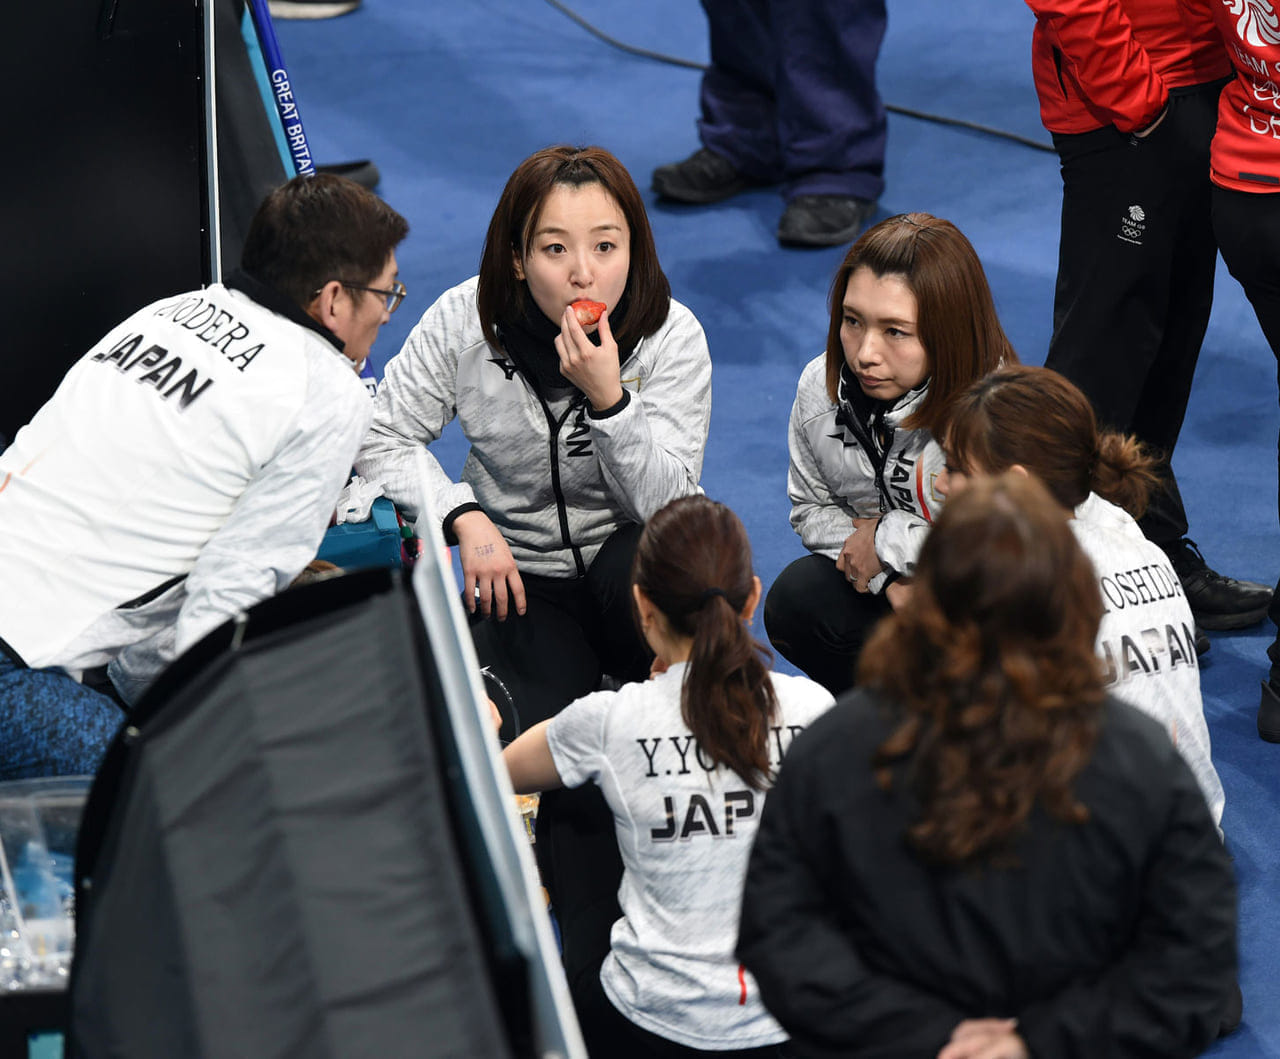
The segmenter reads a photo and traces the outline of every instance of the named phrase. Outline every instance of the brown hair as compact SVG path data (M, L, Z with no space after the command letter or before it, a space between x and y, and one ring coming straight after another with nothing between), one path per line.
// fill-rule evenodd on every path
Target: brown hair
M1019 463L1042 482L1062 507L1072 511L1093 491L1137 517L1143 514L1153 487L1158 483L1156 458L1133 437L1098 429L1095 413L1087 397L1072 383L1052 369L1020 365L998 369L957 395L945 411L940 427L951 466L994 474Z
M978 481L946 505L923 546L909 602L878 625L861 656L859 681L878 690L905 715L873 758L881 787L891 788L896 771L904 769L920 802L920 813L907 830L908 841L927 859L945 864L1004 854L1038 802L1055 818L1076 824L1088 818L1087 809L1074 798L1073 782L1092 754L1103 695L1103 676L1093 648L1103 609L1094 569L1044 486L1026 476L1009 473Z
M674 633L694 639L682 690L682 718L694 736L702 757L733 770L754 789L763 789L769 780L768 736L778 706L767 664L771 652L752 638L741 616L754 587L749 539L740 520L727 506L698 495L673 500L653 515L644 526L633 563L632 580L663 614Z
M305 310L317 291L331 280L360 285L372 283L386 267L390 255L410 230L407 221L375 194L351 180L331 174L295 177L268 194L253 216L242 251L241 267L254 278L279 292Z
M526 313L531 302L526 282L516 278L514 263L527 257L543 206L550 192L557 186L577 187L597 183L615 200L630 229L630 258L627 285L628 307L622 320L610 321L620 348L626 348L657 331L668 317L671 287L661 268L643 200L630 174L614 155L601 147L557 145L542 149L523 161L509 177L489 224L480 262L477 305L485 340L497 346L496 325L501 320L516 320Z
M956 391L1003 363L1017 363L1017 356L1000 323L982 264L969 241L952 223L925 213L910 213L890 217L865 232L850 248L834 277L829 295L830 319L826 350L826 386L830 398L837 402L839 378L845 359L840 334L844 315L843 304L850 276L861 267L869 268L875 276L900 275L916 299L918 337L928 356L931 380L928 394L919 409L903 423L907 429L934 429L945 404Z

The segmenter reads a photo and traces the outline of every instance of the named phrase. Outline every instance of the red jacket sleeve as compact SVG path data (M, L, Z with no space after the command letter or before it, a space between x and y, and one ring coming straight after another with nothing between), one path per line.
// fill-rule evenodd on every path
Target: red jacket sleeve
M1098 126L1112 124L1125 133L1144 128L1156 119L1167 102L1168 90L1152 59L1135 35L1133 24L1121 0L1025 0L1037 19L1033 52L1036 85L1046 126L1054 131L1077 132L1085 129L1057 127L1054 116L1071 114L1083 105Z

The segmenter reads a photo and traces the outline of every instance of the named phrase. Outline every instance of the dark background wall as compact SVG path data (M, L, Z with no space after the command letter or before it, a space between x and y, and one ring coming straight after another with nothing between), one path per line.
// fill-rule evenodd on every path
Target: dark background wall
M199 286L210 278L205 143L203 3L174 3L170 0L51 0L6 5L4 62L0 66L8 119L0 180L0 302L4 320L0 357L0 435L10 439L53 392L66 369L102 334L130 312L158 297Z

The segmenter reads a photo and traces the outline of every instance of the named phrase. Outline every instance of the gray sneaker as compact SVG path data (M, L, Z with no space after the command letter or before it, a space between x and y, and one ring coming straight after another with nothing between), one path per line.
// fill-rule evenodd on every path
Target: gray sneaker
M317 165L316 172L327 173L344 177L370 190L375 190L380 181L380 172L376 164L369 160L364 159L356 161Z
M705 205L721 201L748 189L754 183L737 170L731 162L707 148L703 147L686 159L656 168L652 176L652 189L665 198L685 203Z

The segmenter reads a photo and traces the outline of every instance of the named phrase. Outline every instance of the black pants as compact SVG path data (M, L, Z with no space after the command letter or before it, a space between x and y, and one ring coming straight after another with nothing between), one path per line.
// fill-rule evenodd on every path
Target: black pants
M1157 130L1141 141L1110 126L1082 134L1053 136L1062 170L1063 196L1053 335L1045 364L1075 382L1092 400L1103 426L1133 434L1171 458L1181 428L1212 303L1216 247L1210 215L1209 146L1215 126L1220 82L1171 90L1168 112ZM1157 492L1141 525L1148 538L1165 547L1186 535L1188 519L1171 469L1163 468L1165 488Z
M617 844L612 814L599 788L591 783L580 788L544 792L540 800L536 829L535 852L541 878L548 892L559 930L562 962L570 987L597 974L609 950L611 929L622 915L617 896L623 873L623 866Z
M630 569L642 527L632 524L618 529L601 548L584 577L568 579L524 576L527 609L523 617L510 613L506 620L476 618L470 627L480 663L492 669L510 689L523 728L552 716L571 701L598 689L605 673L625 682L646 679L653 657L634 624L631 607ZM560 929L562 957L569 980L593 962L597 971L608 949L611 926L621 915L616 897L623 870L616 842L612 814L597 787L588 785L574 790L548 791L540 797L535 848L540 873Z
M828 557L812 553L787 565L767 593L764 611L764 624L771 644L783 657L837 696L854 685L857 659L873 626L892 610L885 597L856 592Z
M720 1059L781 1059L788 1054L785 1044L738 1050L707 1051L691 1048L654 1034L634 1024L613 1006L599 980L599 964L592 972L584 975L581 981L571 984L575 1008L589 1055L594 1059L681 1059L696 1056L714 1056Z
M551 578L523 574L527 606L523 617L511 611L505 621L475 616L470 629L480 663L492 669L510 689L524 728L554 715L569 702L599 688L604 673L625 682L647 678L652 656L633 622L629 571L642 527L630 523L614 532L599 552L583 578Z
M1253 193L1214 187L1212 194L1212 221L1225 263L1231 275L1239 282L1255 313L1264 335L1274 355L1280 363L1280 192ZM1268 650L1272 663L1270 680L1280 686L1280 630L1276 640ZM1280 629L1280 583L1278 583L1269 612L1270 619Z

